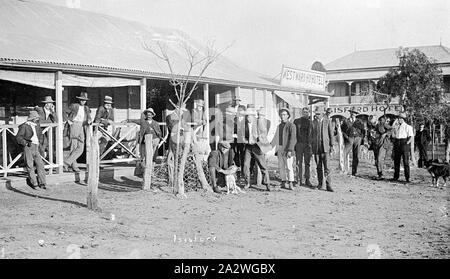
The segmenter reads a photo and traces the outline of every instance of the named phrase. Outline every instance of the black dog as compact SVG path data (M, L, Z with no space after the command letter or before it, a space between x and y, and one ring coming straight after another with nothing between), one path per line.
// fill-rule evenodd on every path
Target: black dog
M437 160L430 160L424 163L429 173L431 174L432 178L432 186L434 186L439 187L438 180L441 176L443 178L444 182L443 188L444 186L445 188L447 178L450 177L450 164L446 163L442 163Z

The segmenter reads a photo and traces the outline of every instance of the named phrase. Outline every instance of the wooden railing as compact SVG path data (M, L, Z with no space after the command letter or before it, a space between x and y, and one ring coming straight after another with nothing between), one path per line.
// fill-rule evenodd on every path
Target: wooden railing
M0 125L1 143L1 157L2 161L0 163L0 175L7 177L9 173L15 173L25 171L25 168L19 166L19 161L22 157L22 149L17 143L15 137L18 131L19 124L8 124L4 125ZM46 169L51 169L49 174L53 174L53 169L58 167L54 160L54 154L56 154L55 147L54 134L54 130L57 125L56 123L46 124L41 125L42 129L42 133L48 138L48 150L45 156L41 156L44 162Z

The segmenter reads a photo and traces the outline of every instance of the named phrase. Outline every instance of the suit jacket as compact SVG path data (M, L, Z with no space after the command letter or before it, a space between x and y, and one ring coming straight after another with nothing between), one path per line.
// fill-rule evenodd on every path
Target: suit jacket
M345 119L341 127L344 140L348 141L349 138L354 137L360 137L364 138L365 136L365 130L363 122L359 119L356 119L353 123L349 121L351 120L349 119Z
M19 128L18 132L16 136L16 139L19 145L23 147L28 145L28 143L31 143L31 139L33 135L33 132L32 127L25 122L19 126ZM42 130L39 123L38 123L35 128L38 140L39 140L39 147L42 148L42 144L44 139L43 137Z
M65 122L67 120L73 121L73 120L76 116L77 115L80 104L76 103L72 103L65 111L64 116L63 114ZM92 121L92 119L90 113L91 112L90 108L86 105L84 105L85 113L85 118L83 122L85 124Z
M244 134L244 143L247 144L255 144L257 143L259 138L258 129L258 123L256 118L252 119L254 120L250 120L247 118L245 119ZM250 129L250 124L251 126L251 132Z
M150 124L144 117L140 117L142 118L138 120L129 120L129 121L140 125L139 135L138 136L137 142L141 144L145 142L145 137L148 133L153 135L153 139L157 138L161 139L162 137L162 133L159 125L157 121L153 120Z
M103 106L100 106L97 110L94 119L94 123L100 123L105 127L109 126L108 120L114 121L114 113L113 108L109 109L107 109Z
M224 154L219 150L213 150L215 151L211 151L208 157L208 167L210 168L214 168L217 170L222 170L227 169L234 164L233 157L231 156L232 152L230 150L225 154Z
M424 131L417 130L416 133L415 138L415 142L417 146L426 147L431 140L430 134L427 129L422 130Z
M280 131L281 123L278 126L274 137L272 141L272 145L277 147L276 151L285 152L289 151L294 152L296 143L296 126L291 122L289 121L288 120L284 126L283 131ZM280 133L283 133L283 141L281 144L279 141L279 137ZM278 146L281 146L281 150L280 150Z
M333 134L332 124L330 119L326 117L323 117L322 124L319 120L315 119L312 124L311 142L312 150L312 154L319 154L319 144L323 144L324 153L329 153L334 143ZM320 143L320 136L322 136L322 140Z
M47 119L46 116L45 111L43 107L36 107L35 109L38 113L40 117L40 123L57 123L57 117L55 112L51 112Z
M241 120L239 120L239 117L235 117L235 121L234 134L238 135L237 136L237 143L244 143L245 141L245 129L246 117L244 116L243 115Z
M311 135L312 131L312 122L309 117L302 117L295 119L293 123L296 127L297 145L301 143L304 144L310 144Z

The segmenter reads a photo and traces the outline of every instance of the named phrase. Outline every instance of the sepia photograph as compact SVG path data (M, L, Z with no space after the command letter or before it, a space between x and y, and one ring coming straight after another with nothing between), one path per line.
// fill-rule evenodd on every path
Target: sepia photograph
M194 275L198 278L212 278L216 275L281 275L280 259L450 259L450 1L444 0L98 0L0 0L0 263L10 259L124 259L199 260L199 263L178 261L171 264L167 275Z

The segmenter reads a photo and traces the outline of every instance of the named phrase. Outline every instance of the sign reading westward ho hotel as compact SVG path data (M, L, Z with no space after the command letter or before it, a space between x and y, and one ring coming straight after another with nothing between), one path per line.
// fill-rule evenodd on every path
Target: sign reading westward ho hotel
M281 75L281 85L283 86L296 88L315 91L321 91L321 92L325 91L325 77L326 79L325 73L316 71L308 70L303 70L287 67L283 65Z

